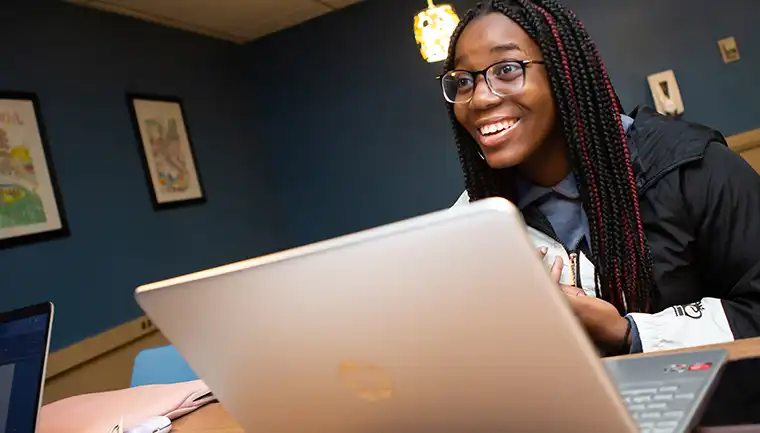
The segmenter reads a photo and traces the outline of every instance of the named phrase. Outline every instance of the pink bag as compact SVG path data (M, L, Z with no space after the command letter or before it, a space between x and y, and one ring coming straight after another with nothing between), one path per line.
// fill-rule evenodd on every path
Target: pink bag
M207 386L200 380L164 385L149 385L113 391L80 395L53 402L41 408L37 433L110 433L112 428L123 418L123 426L126 431L153 416L166 416L172 420L191 412L215 400Z

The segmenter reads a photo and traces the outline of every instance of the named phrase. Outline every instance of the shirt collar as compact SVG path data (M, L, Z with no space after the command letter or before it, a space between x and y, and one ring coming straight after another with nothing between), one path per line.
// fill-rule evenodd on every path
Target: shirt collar
M579 196L576 179L572 171L561 181L552 187L544 187L533 184L529 181L520 176L517 177L517 188L518 196L517 205L519 209L524 209L530 205L539 201L549 194L553 192L565 198L573 200L577 200Z

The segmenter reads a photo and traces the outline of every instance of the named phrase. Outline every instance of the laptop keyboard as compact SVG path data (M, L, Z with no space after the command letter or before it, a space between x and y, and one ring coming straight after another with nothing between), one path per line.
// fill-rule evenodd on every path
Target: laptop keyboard
M619 391L634 419L638 423L641 433L672 433L681 431L681 421L690 413L702 381L674 381L628 387Z

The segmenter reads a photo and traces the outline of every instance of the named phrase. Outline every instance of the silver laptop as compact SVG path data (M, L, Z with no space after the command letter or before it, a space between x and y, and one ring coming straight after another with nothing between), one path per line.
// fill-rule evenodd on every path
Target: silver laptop
M723 350L602 362L530 242L519 211L506 200L494 198L302 247L139 287L135 299L245 430L254 433L290 433L300 431L340 433L585 432L687 431L727 355ZM709 369L688 370L694 364L710 365Z
M53 304L48 302L3 313L0 313L0 433L34 433L37 429L37 423L42 399L53 318Z

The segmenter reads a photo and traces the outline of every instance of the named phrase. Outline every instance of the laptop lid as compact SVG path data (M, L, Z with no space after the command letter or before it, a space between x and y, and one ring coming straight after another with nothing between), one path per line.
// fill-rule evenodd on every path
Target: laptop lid
M141 287L135 292L138 303L246 431L279 432L310 431L391 433L420 432L537 432L574 430L588 432L629 432L637 430L592 345L538 256L517 209L506 200L494 198L286 251Z
M42 400L45 374L53 316L53 303L46 302L0 314L0 433L35 433Z

